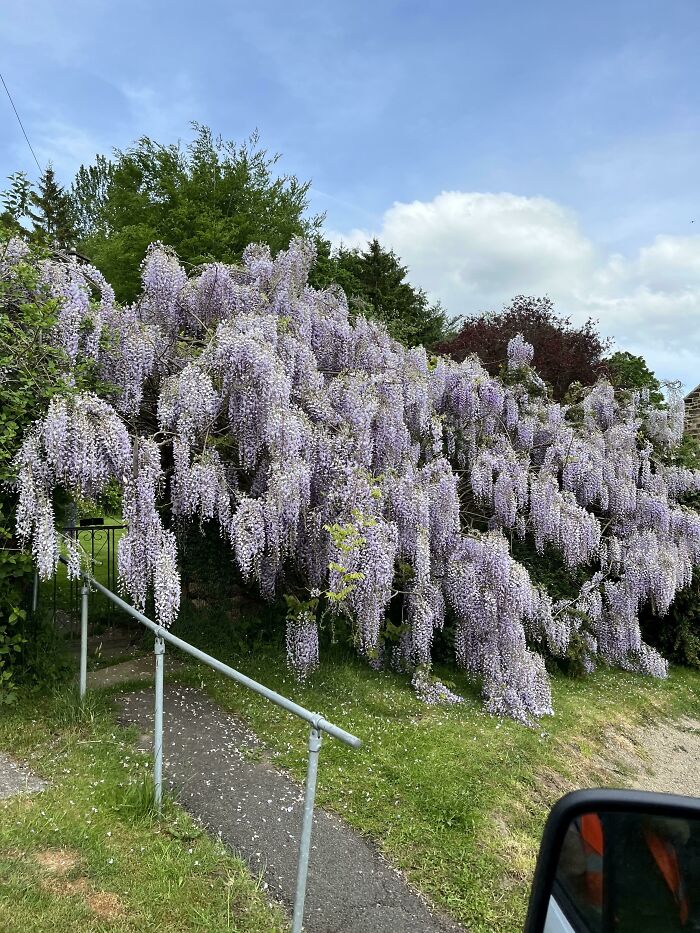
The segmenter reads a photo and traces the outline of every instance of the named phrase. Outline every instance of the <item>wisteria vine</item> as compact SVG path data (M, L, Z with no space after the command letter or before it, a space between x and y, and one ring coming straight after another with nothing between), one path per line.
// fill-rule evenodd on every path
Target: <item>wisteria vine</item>
M570 407L552 402L533 368L533 347L514 334L502 378L492 378L475 357L458 363L401 346L377 323L351 316L341 289L316 290L307 284L314 249L300 239L273 259L265 247L250 246L238 267L210 263L190 277L162 244L152 245L143 263L143 291L135 304L122 308L98 270L76 260L43 260L37 288L59 304L54 341L65 349L67 375L78 357L92 358L101 382L95 394L66 389L29 433L18 456L18 535L33 551L42 578L53 575L59 551L52 504L57 487L80 499L99 496L109 481L121 487L127 533L119 544L120 586L141 607L152 590L159 622L171 625L180 603L176 532L187 522L216 522L243 575L268 598L301 580L319 611L304 608L288 618L286 641L290 666L303 677L318 663L318 620L322 607L351 619L356 647L375 667L387 662L412 672L415 690L428 702L457 702L460 698L429 675L435 632L452 618L457 663L481 682L487 710L527 722L553 710L544 657L565 655L574 638L590 671L597 661L663 677L667 662L641 639L638 611L647 602L662 616L700 561L700 514L682 504L683 495L700 490L700 473L669 467L661 453L680 443L683 421L682 402L674 398L661 409L641 393L621 395L603 380ZM586 577L573 600L552 600L512 555L516 541L529 541L538 552L557 551L570 572ZM387 613L394 604L401 607L401 637L392 647L386 639ZM0 273L11 276L13 264L28 261L21 249L7 249Z

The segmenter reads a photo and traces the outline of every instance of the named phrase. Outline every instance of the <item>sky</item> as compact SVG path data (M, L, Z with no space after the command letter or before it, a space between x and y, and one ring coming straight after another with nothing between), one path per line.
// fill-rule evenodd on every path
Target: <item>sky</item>
M41 165L51 160L62 182L69 183L80 165L146 134L161 142L191 139L194 119L227 138L241 141L257 129L264 147L281 154L280 170L311 181L311 210L326 213L326 232L335 243L361 245L375 235L408 265L410 280L456 315L498 309L516 294L549 295L559 312L578 323L592 316L619 347L644 356L660 378L681 381L688 391L700 382L700 4L695 0L555 0L433 0L429 2L308 0L152 2L85 0L4 0L0 6L0 67ZM7 99L0 98L0 181L17 169L39 174Z

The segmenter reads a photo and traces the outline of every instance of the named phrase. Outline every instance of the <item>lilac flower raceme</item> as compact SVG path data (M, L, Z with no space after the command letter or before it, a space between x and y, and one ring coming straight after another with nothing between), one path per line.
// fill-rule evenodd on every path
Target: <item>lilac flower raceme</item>
M534 347L526 341L521 334L517 334L509 341L507 349L508 367L509 370L514 370L531 364L534 357Z
M303 681L318 666L319 658L318 631L316 621L310 612L305 611L287 617L286 645L290 666L299 680Z
M182 291L187 283L187 276L175 256L160 243L155 243L150 246L142 265L142 273L143 293L141 301L146 319L162 327L164 332L169 334L177 331L183 320L184 316L180 300Z

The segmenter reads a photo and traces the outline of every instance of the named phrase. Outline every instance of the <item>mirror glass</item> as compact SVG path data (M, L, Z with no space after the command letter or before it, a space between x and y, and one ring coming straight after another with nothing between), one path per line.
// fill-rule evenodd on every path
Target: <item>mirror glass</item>
M636 813L587 813L574 820L568 827L559 857L544 932L583 931L593 933L659 933L663 931L700 931L700 821Z

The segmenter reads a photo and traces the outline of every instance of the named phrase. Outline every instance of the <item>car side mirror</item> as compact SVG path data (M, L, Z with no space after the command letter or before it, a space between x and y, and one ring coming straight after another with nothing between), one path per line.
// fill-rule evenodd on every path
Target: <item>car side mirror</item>
M578 791L566 795L553 807L545 826L532 887L524 933L645 933L649 931L700 931L700 799L639 791L601 789Z

